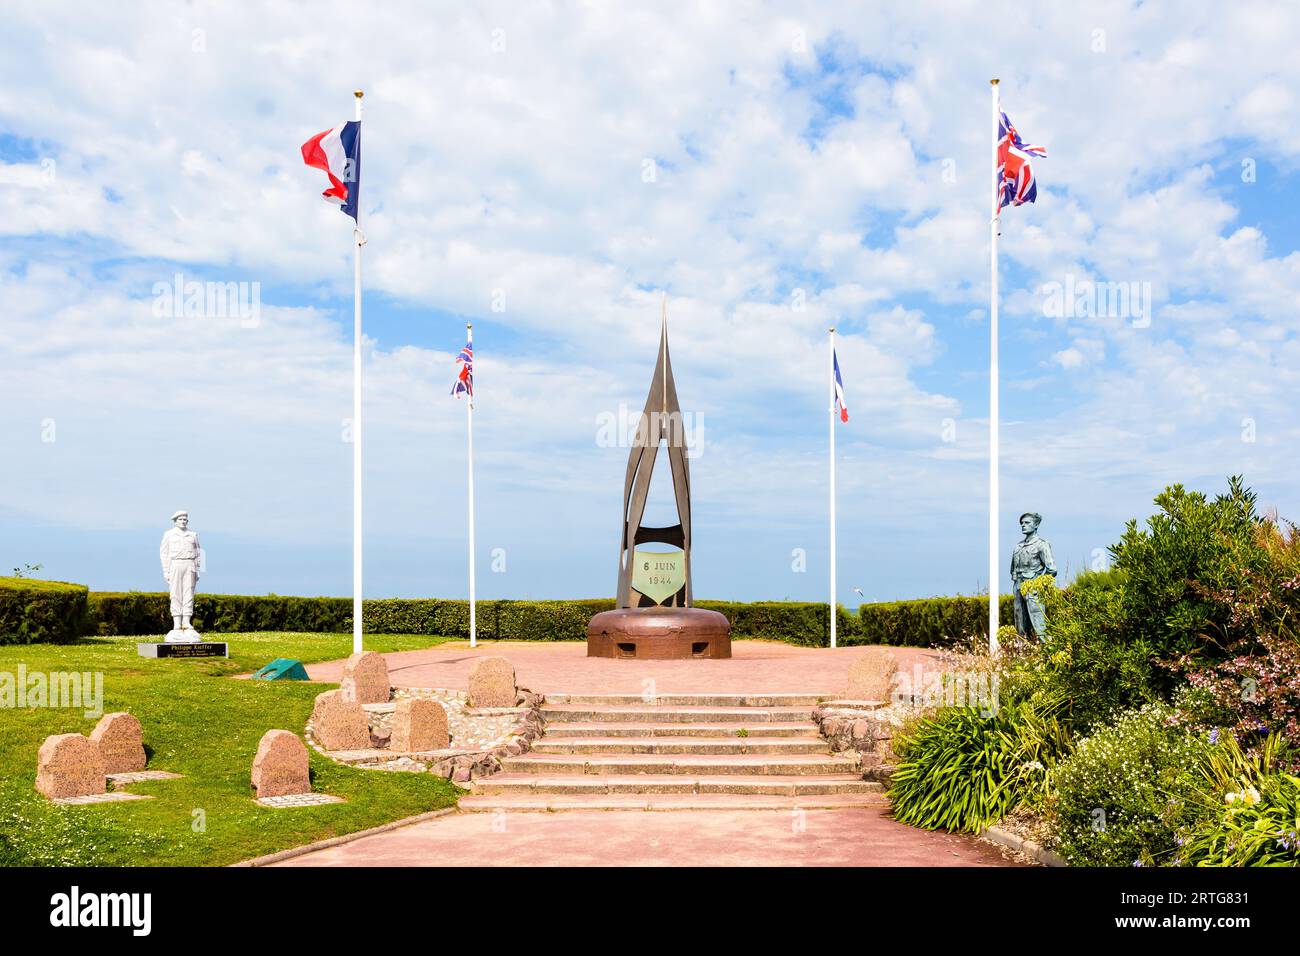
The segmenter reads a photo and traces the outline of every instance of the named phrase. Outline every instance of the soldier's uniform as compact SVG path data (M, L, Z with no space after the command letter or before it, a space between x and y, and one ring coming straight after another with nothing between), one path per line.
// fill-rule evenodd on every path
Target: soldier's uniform
M160 547L160 558L163 572L169 583L170 597L170 612L173 617L181 616L187 619L193 615L194 594L198 576L199 540L195 532L174 527L164 533Z
M1035 596L1025 596L1020 593L1021 584L1045 574L1056 575L1057 570L1049 543L1034 533L1029 539L1018 543L1012 554L1011 565L1011 575L1013 583L1015 628L1020 635L1028 635L1031 623L1034 636L1044 641L1047 636L1045 616L1041 600Z

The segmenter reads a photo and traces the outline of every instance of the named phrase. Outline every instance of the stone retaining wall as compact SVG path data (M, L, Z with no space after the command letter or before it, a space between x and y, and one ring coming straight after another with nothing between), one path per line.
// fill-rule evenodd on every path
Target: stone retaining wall
M466 785L473 779L491 775L499 770L501 758L526 753L545 730L540 711L542 696L523 689L519 691L516 706L500 708L471 708L466 692L443 689L395 687L388 703L362 705L369 722L372 748L352 751L326 751L318 744L309 721L306 730L307 741L314 750L337 762L370 769L411 772L428 772ZM405 753L394 752L389 746L392 719L397 700L411 697L431 699L443 706L447 713L450 747L440 750Z
M814 709L812 715L822 735L828 742L833 752L857 757L865 779L878 781L888 786L895 759L892 747L894 732L912 712L910 707L876 701L831 700L820 703Z

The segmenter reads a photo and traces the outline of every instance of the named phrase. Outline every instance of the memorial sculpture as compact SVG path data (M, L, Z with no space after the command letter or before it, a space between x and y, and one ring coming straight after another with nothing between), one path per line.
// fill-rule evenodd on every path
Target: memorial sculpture
M588 656L640 659L730 658L730 624L721 613L692 607L692 586L690 480L685 431L668 350L666 300L661 311L661 335L658 357L646 403L632 443L625 477L616 610L597 613L588 626ZM666 527L642 526L655 462L662 443L665 447L672 478L678 524ZM649 543L669 546L674 550L643 550L637 546Z
M138 655L148 658L228 657L228 643L221 641L205 641L192 625L195 591L202 566L202 554L197 534L189 529L189 516L185 510L178 510L172 516L173 526L163 534L159 552L163 576L168 585L170 606L173 626L162 641L147 641L136 644Z
M199 576L200 545L197 534L188 528L189 517L186 510L178 510L170 517L175 525L164 533L160 547L160 557L163 575L170 591L170 612L173 619L173 628L166 636L166 642L200 642L202 637L192 626L195 591Z
M1024 537L1013 550L1011 565L1014 599L1014 619L1017 632L1022 637L1036 636L1041 642L1047 640L1048 634L1045 614L1041 599L1035 594L1021 594L1021 585L1045 574L1056 577L1057 569L1049 542L1039 536L1037 532L1042 520L1041 515L1032 512L1020 515L1019 524Z

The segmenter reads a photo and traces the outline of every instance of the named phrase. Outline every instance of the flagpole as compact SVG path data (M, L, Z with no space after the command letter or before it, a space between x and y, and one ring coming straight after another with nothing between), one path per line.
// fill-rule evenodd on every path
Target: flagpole
M999 79L990 79L992 108L993 213L990 224L991 260L989 439L989 504L988 509L989 531L989 609L988 613L990 654L996 655L1000 649L998 640L1000 587L999 520L1000 488L999 481L999 423L1000 419L999 398L999 337L998 314L999 286L998 253L999 219L999 185L997 178L1000 107Z
M467 444L469 545L469 624L470 644L472 648L477 646L476 627L475 529L474 476L473 459L473 397L472 388L467 394ZM472 323L467 323L467 339L472 353Z
M829 348L828 365L830 406L829 407L829 541L830 555L829 568L830 602L829 607L830 629L830 648L837 648L836 556L836 479L835 456L836 403L834 362L835 350L835 327L830 327L829 332Z
M360 654L363 650L362 530L362 410L361 406L362 384L362 316L361 289L361 248L365 241L359 227L360 208L358 204L356 212L356 225L354 229L354 295L353 410L352 434L353 444L353 654ZM358 123L362 120L362 106L363 90L354 90L355 118Z

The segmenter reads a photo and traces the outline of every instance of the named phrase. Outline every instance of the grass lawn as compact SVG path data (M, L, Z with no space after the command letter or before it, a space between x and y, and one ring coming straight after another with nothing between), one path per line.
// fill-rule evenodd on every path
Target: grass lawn
M301 734L316 695L332 685L302 682L259 682L231 679L231 675L250 672L279 656L310 662L343 658L351 652L351 634L255 633L218 636L230 644L231 659L153 660L136 656L136 638L99 638L72 645L0 646L0 670L16 674L21 663L29 674L62 671L103 673L103 712L127 710L141 720L149 768L182 773L185 779L131 785L130 791L154 796L152 800L81 806L52 805L34 790L37 750L47 735L74 732L89 734L98 720L77 709L0 707L0 865L222 865L455 804L457 788L430 774L365 771L334 764L309 749L314 790L345 797L347 803L319 807L272 810L254 804L250 783L252 761L262 734L275 727ZM367 635L367 649L385 652L429 647L445 639L425 635Z

